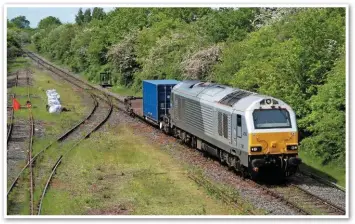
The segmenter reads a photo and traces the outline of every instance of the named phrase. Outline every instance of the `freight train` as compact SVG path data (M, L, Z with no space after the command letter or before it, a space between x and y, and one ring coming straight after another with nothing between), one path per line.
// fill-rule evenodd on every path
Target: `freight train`
M197 81L155 80L143 80L143 98L130 97L126 99L126 108L131 114L140 116L152 124L157 126L165 133L180 139L186 144L218 159L230 168L240 172L243 177L249 177L256 179L266 174L284 177L290 176L296 172L301 161L298 157L298 134L295 114L291 107L282 100L248 91L214 83Z

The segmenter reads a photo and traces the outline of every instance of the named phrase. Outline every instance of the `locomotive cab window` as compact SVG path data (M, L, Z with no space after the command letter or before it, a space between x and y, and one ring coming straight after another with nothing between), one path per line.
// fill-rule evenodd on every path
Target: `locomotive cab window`
M262 129L281 128L291 128L291 123L289 113L286 109L265 109L263 110L254 110L253 115L254 127L257 129Z

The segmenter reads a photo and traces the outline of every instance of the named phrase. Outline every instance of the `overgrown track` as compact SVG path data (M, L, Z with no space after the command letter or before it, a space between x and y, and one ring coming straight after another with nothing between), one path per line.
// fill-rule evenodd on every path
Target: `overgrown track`
M58 167L61 163L63 159L63 158L67 157L71 150L72 150L78 145L85 139L89 137L90 137L91 134L97 130L107 121L111 114L113 110L113 106L112 103L109 103L107 112L102 119L97 122L97 118L99 117L91 116L92 120L88 119L89 122L85 122L85 125L87 125L92 128L80 139L72 146L62 155L60 155L58 159L54 165L50 174L47 180L45 187L42 192L38 207L38 213L36 214L40 215L41 213L43 200L48 189L50 185L52 179L55 174ZM96 99L96 104L98 108L102 108L104 107L99 105L103 102L100 102L100 97L98 101L98 99ZM108 102L110 102L110 99L107 99ZM99 113L99 110L97 110L97 113Z
M33 203L34 198L33 194L34 190L33 177L32 158L32 148L33 144L34 126L34 120L31 107L30 106L31 99L30 94L30 80L28 75L29 73L28 69L26 72L27 86L27 101L29 108L28 106L30 128L30 132L28 156L28 161L30 169L30 207L31 215L33 215L34 208Z
M283 202L287 205L291 207L303 215L345 215L345 210L334 204L306 190L294 184L290 183L287 183L283 185L272 186L268 186L257 184L264 192L270 195Z
M93 108L91 112L82 120L76 124L71 128L58 137L55 141L52 142L40 151L34 156L32 158L30 162L27 162L27 163L22 169L17 176L10 186L8 190L7 195L9 195L12 191L14 187L15 187L18 180L26 169L28 168L30 163L34 163L39 156L51 147L52 147L54 143L61 142L63 141L74 131L83 123L88 119L89 119L96 109L97 108L97 104L95 103Z
M37 64L45 68L67 81L71 84L76 86L84 91L89 92L94 100L94 105L93 109L86 119L72 129L67 132L57 140L61 142L65 140L74 141L74 145L69 146L69 149L62 155L58 159L52 167L52 171L47 180L44 188L41 195L37 209L37 214L41 213L43 199L44 199L46 192L55 173L57 168L61 163L63 158L83 140L87 138L103 124L105 123L111 114L113 109L113 105L110 97L106 94L97 90L97 89L75 77L69 75L64 71L49 64L37 57L33 54L27 53L29 57L33 60L37 62ZM104 118L99 118L104 114ZM104 110L109 112L103 112ZM83 133L85 133L83 138ZM63 144L60 146L64 146Z
M251 209L241 207L241 205L237 203L237 199L232 195L227 194L226 192L214 186L211 182L206 179L190 173L188 176L191 179L199 185L212 192L218 196L223 202L229 205L233 206L233 208L240 212L242 213L240 214L252 215L256 215L254 211L250 210Z
M8 164L8 176L13 177L12 173L15 172L17 166L19 162L21 162L24 157L28 157L25 160L30 167L28 179L29 183L29 187L30 207L29 209L31 214L33 214L33 175L31 163L32 157L32 150L34 130L34 120L31 108L29 106L26 110L28 111L28 121L24 121L20 120L16 121L14 118L14 109L11 110L11 123L8 132L7 144L8 148L7 154ZM19 72L16 73L16 77L15 86L27 86L27 103L31 102L30 85L30 76L29 78L30 70L25 70L27 71L21 72L21 77L19 77ZM12 99L15 99L15 94L12 94ZM14 187L11 184L9 191ZM27 140L29 145L24 144ZM19 178L15 178L16 183ZM25 156L25 152L28 154ZM22 73L25 73L24 76Z
M8 121L7 128L7 143L8 145L9 139L10 137L12 132L13 126L14 115L14 111L12 103L13 103L13 99L15 98L15 94L9 94L10 96L10 102L8 101L7 113L9 122ZM14 85L16 87L17 87L18 79L18 72L16 72L15 80Z
M32 156L32 147L29 151L28 149L29 152L26 164L18 174L8 189L7 196L11 195L10 194L13 190L26 169L29 169L30 178L30 208L31 214L33 214L35 209L33 205L33 170L32 164L36 161L36 159L52 146L54 143L63 141L66 139L78 129L83 124L90 119L98 107L98 102L97 98L94 94L90 93L90 94L94 100L95 103L93 108L91 112L87 117L77 124L72 128L60 136L57 140L52 142L46 147L39 152L33 157ZM95 126L91 131L90 133L86 133L86 137L89 137L91 133L101 126L102 125L95 125ZM32 144L33 125L31 125L31 134L30 141ZM29 110L31 113L30 120L32 124L33 122L33 118L31 110ZM28 101L30 101L30 91L28 91L27 98ZM26 78L26 82L29 83L29 79ZM82 89L85 89L81 87L83 86L78 86ZM111 106L111 110L112 112L112 108ZM106 118L105 121L107 120Z
M14 115L14 110L11 103L8 102L8 105L11 105L7 107L7 115L8 119L7 128L7 144L8 144L12 131L13 127ZM10 94L10 101L12 102L15 97L15 94Z

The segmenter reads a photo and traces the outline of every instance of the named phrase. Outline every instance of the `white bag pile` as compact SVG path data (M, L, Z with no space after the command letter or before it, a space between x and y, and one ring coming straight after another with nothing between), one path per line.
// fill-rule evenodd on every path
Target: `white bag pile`
M47 103L49 107L49 113L60 113L62 109L62 107L60 103L60 95L57 93L55 89L50 89L46 91L46 94L48 99L48 103Z

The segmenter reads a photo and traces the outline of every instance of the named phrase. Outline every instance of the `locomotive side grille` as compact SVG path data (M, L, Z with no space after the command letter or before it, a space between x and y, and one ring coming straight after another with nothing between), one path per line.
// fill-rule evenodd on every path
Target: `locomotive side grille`
M186 100L185 105L186 103L186 107L184 107L185 114L184 118L185 120L189 125L206 134L213 135L213 126L214 128L213 119L213 112L212 108L202 105L198 102L190 101L192 100L184 99Z
M228 139L228 132L229 128L228 125L229 127L228 122L229 124L228 120L228 116L227 114L223 114L223 134L224 138Z
M248 91L243 90L239 90L234 92L233 92L227 95L220 100L219 103L229 106L232 106L241 99L251 95L255 93L253 93Z
M220 112L218 112L218 132L219 136L222 136L222 113Z
M178 100L180 97L174 94L174 113L175 119L179 119L179 111Z

